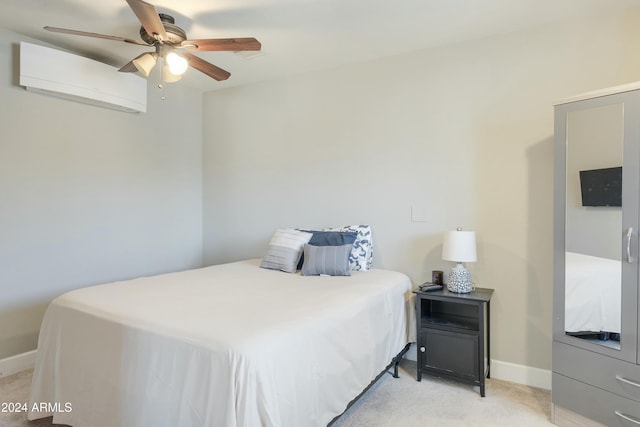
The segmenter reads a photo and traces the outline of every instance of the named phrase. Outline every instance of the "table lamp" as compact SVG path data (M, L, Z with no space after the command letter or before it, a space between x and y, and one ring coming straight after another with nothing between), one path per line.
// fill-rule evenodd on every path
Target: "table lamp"
M456 231L449 231L444 234L442 253L442 259L455 262L458 264L451 269L448 278L447 289L452 292L461 293L470 293L473 289L473 285L469 271L463 265L464 262L473 262L477 261L475 232L471 231L463 231L459 226Z

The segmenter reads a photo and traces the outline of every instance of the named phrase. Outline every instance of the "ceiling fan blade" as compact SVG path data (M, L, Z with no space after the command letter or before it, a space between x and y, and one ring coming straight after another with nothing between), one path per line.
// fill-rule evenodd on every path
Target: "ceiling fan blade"
M118 41L122 41L128 43L146 46L150 46L142 41L125 38L123 37L107 35L90 32L81 31L69 29L47 26L44 27L44 29L48 31L67 34L84 36L111 40Z
M137 17L148 34L154 37L158 37L161 41L166 41L169 39L164 27L164 26L154 5L148 3L142 0L126 0L130 7Z
M186 40L180 43L182 47L188 50L199 51L257 51L261 50L261 43L254 38L228 38L224 39L212 39Z
M230 73L192 54L188 53L181 53L181 55L187 59L190 66L203 73L215 79L215 80L222 81L228 79L230 75Z

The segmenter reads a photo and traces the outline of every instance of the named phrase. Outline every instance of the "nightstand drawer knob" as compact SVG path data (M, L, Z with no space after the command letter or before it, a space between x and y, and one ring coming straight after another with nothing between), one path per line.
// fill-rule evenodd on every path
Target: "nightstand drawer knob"
M420 351L424 353L426 350L427 349L423 346L424 347L420 347Z

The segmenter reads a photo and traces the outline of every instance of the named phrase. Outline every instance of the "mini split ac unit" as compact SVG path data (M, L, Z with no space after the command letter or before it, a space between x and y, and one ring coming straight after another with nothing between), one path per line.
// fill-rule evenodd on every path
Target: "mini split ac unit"
M20 42L20 85L31 91L35 91L67 99L128 112L146 112L147 92L147 80L135 74L118 72L116 68L96 61L69 53L24 42Z

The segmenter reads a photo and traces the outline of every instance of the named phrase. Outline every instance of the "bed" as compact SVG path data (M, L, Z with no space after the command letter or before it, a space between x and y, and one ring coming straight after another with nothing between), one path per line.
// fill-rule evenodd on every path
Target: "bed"
M621 265L620 261L571 252L566 252L565 309L565 332L574 335L582 335L597 334L604 337L619 336L621 325Z
M411 282L405 274L386 270L353 271L350 277L305 276L261 268L259 258L192 270L83 288L61 295L50 304L43 319L30 398L30 420L53 415L53 422L78 426L106 427L123 426L325 426L343 412L351 401L368 386L415 337L411 313Z

